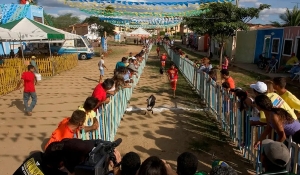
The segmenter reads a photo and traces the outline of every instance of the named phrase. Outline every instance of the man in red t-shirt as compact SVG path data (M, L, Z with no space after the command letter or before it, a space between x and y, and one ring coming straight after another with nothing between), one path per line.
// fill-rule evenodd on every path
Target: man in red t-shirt
M167 54L165 53L163 53L161 57L161 65L163 69L165 67L165 63L167 59Z
M110 97L109 99L110 95L106 93L108 92L106 91L114 91L112 90L114 87L114 80L112 79L107 79L102 83L98 84L95 88L92 94L92 97L98 98L99 102L96 107L97 109L100 105L105 104L106 104L110 102Z
M169 80L170 82L171 87L173 91L173 96L175 99L175 94L176 88L178 77L178 71L175 67L175 66L174 62L171 66L171 68L167 71Z
M35 69L33 65L28 65L28 71L23 73L21 77L21 81L17 88L18 89L20 89L23 85L24 87L23 98L25 109L25 113L30 116L32 115L32 111L35 106L37 102L37 97L35 89L36 79L35 75L34 73ZM28 102L30 98L30 96L32 100L30 105L28 107Z

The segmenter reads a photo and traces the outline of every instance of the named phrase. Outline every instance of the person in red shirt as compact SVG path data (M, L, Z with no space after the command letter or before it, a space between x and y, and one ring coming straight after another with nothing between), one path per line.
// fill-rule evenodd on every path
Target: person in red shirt
M222 77L225 81L226 82L229 84L229 88L233 90L234 88L235 90L235 83L232 77L230 76L229 75L229 71L226 69L222 69L220 72Z
M156 48L157 54L158 58L160 54L160 47L158 47Z
M99 101L96 107L97 109L100 105L105 104L106 104L110 102L110 95L107 94L107 91L113 91L110 89L114 88L114 80L112 79L107 79L102 83L98 84L95 88L92 94L92 97L94 97L98 99Z
M25 109L25 113L30 116L32 115L32 111L35 106L37 102L37 97L35 89L35 85L37 81L34 73L35 69L33 65L28 65L28 71L24 72L21 77L21 81L19 85L18 85L16 89L20 89L23 85L24 87L23 98ZM28 102L30 98L30 96L32 100L30 105L28 107Z
M86 119L86 114L84 111L80 110L75 110L77 111L74 111L71 117L64 118L59 124L58 126L52 134L51 137L46 145L45 146L45 151L47 147L53 142L61 141L62 140L66 138L73 138L78 135L77 134L80 129L83 129L83 126Z
M162 68L165 68L165 63L167 59L167 57L166 53L163 53L161 57L161 64Z
M170 82L171 87L173 91L173 96L175 99L176 84L177 84L178 76L178 71L175 67L175 64L173 63L168 71L167 70L169 80Z

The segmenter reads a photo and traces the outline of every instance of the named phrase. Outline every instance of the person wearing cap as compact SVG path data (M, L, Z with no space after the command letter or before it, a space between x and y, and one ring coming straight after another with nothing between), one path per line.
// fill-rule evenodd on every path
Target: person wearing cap
M39 70L35 60L36 60L36 57L34 56L32 56L30 61L30 65L34 66L34 69L35 67L34 73L39 73Z
M230 89L235 89L235 83L232 77L230 76L229 75L229 71L226 69L222 69L220 72L222 77L225 81L226 82L229 84Z
M273 80L273 86L276 91L280 96L280 97L284 99L287 104L294 110L297 111L299 117L300 107L300 100L293 94L285 88L286 86L286 78L282 77L275 77Z
M132 57L133 63L136 69L138 69L140 65L137 58L138 58L139 55L135 55L137 56Z
M134 64L129 64L129 66L127 66L127 67L129 71L129 75L130 83L133 83L133 78L132 78L135 74L137 77L137 72L139 71L135 68Z
M131 52L130 52L128 57L127 58L128 60L132 58L133 57L133 53Z
M175 94L176 88L178 77L178 69L175 68L175 64L173 63L170 68L167 72L168 78L170 82L171 88L173 91L173 98L175 98Z
M264 94L269 97L269 98L272 102L273 106L277 108L281 108L285 110L296 120L297 120L297 117L293 110L290 107L279 95L273 92L268 93L268 88L266 84L266 83L259 81L255 84L251 84L250 87L251 88L253 89L255 96L261 95ZM265 125L267 121L266 122L266 117L263 111L260 111L260 119L261 120L257 121L250 122L251 125Z
M268 96L264 95L259 95L254 98L256 99L255 100L256 106L258 110L264 112L266 119L267 126L263 132L260 136L259 140L254 144L254 148L257 148L260 143L272 132L272 129L274 129L278 136L277 139L279 142L283 142L290 136L292 136L293 142L300 143L300 124L298 120L293 119L291 115L285 110L281 108L278 108L274 107L271 101Z
M288 164L290 160L290 153L288 148L281 142L274 141L270 139L266 139L262 141L261 148L261 160L262 166L265 170L265 172L261 175L265 174L288 175L293 175L287 171L286 172L286 167Z

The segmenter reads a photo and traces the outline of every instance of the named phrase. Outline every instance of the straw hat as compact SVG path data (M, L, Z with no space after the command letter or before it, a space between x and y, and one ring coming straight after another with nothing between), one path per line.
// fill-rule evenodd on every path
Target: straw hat
M32 56L31 59L36 59L36 57L34 56Z

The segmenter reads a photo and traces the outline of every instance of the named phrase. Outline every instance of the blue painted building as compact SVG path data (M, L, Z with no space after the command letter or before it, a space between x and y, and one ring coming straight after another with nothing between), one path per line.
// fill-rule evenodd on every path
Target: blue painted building
M3 24L17 20L21 19L25 17L36 21L42 23L44 23L44 12L42 7L32 5L12 4L0 4L0 17L1 15L0 23ZM20 42L3 42L1 43L0 44L0 55L7 54L9 54L10 50L10 48L15 50L16 53L18 47L20 46Z
M271 58L272 55L275 55L276 59L278 59L278 61L279 63L281 58L282 52L283 37L284 29L282 28L272 28L268 29L261 29L257 30L256 41L255 54L254 63L258 63L257 62L259 59L259 55L262 54L266 57Z

